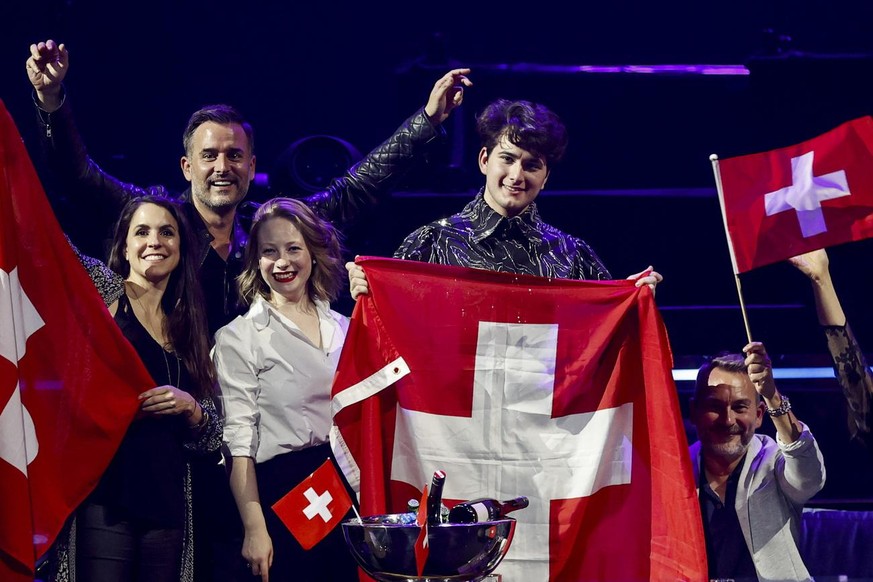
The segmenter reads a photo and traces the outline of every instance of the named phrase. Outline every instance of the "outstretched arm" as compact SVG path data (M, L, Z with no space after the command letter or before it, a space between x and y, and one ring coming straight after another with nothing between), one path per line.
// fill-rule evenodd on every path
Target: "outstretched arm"
M853 334L843 310L829 271L829 259L825 249L821 249L793 257L788 260L811 280L819 323L823 326L833 364L835 374L847 403L849 428L853 437L863 440L869 447L873 447L873 376L862 351Z
M161 186L145 188L123 182L108 174L90 157L76 126L68 100L64 96L62 84L69 70L70 58L65 45L48 40L30 45L30 55L26 62L26 70L35 94L35 109L41 129L39 133L40 145L48 168L57 180L57 196L49 197L56 213L63 219L68 212L76 216L82 203L93 205L91 215L93 222L82 235L93 238L76 241L92 250L101 247L124 204L131 198L148 194L166 195L166 189Z
M777 432L779 446L785 462L776 466L777 477L782 492L796 503L801 505L823 488L826 478L826 470L821 452L811 432L795 416L784 396L779 393L774 382L771 363L763 344L759 342L752 342L744 347L745 362L748 367L748 376L768 408L780 413L770 415Z
M473 85L466 76L470 69L453 69L437 80L429 96L427 104L410 117L385 141L373 150L343 176L332 181L326 190L307 197L304 201L324 218L340 226L353 222L364 207L375 204L387 195L400 178L421 158L427 146L443 133L439 126L463 100L464 88Z

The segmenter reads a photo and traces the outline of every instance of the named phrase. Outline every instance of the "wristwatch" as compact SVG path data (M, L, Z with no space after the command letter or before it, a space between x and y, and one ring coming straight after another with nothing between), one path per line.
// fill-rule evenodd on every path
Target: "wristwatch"
M781 403L779 407L773 408L767 407L767 413L772 417L777 417L782 416L786 414L791 410L791 406L789 398L785 395L781 393Z

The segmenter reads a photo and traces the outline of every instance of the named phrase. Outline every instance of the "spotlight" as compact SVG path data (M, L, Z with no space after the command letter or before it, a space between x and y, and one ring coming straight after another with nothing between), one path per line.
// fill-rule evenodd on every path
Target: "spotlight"
M302 193L312 193L324 190L332 179L340 176L351 166L362 159L361 153L350 143L340 138L328 135L313 135L301 139L288 146L278 157L275 169L270 176L270 188L275 195L294 195Z

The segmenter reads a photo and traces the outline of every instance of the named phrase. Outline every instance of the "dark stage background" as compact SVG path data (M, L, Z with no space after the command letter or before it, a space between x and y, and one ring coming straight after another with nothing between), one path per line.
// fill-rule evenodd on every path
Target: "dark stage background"
M475 164L474 114L495 97L524 98L546 103L566 120L572 135L566 161L555 169L538 204L545 220L590 242L615 275L623 277L653 264L667 278L657 291L678 367L696 367L706 353L741 348L745 341L708 155L726 157L786 145L819 134L844 121L873 112L873 4L862 0L632 3L513 2L428 6L412 3L157 1L146 3L50 0L34 7L19 1L5 4L0 47L0 94L31 147L35 128L23 64L31 42L52 38L67 43L72 58L66 87L93 157L114 174L129 181L182 188L180 135L189 114L203 104L228 101L250 118L257 132L258 170L274 181L254 188L250 198L257 201L275 194L282 152L293 142L314 135L333 135L366 152L390 133L414 109L424 104L434 80L452 66L471 66L474 87L447 126L449 138L392 198L347 233L350 253L389 255L406 234L421 224L459 210L483 182ZM780 366L827 366L824 338L817 327L807 280L786 264L763 268L742 277L753 335L766 343ZM869 499L873 490L871 463L846 443L842 400L834 380L782 382L825 446L832 473L821 503ZM873 241L831 249L833 275L862 346L873 347L873 311L870 301ZM668 64L738 65L750 75L722 75L580 72L573 66L663 65ZM87 227L87 212L70 229ZM351 306L347 297L337 307L348 314ZM690 386L678 383L683 404ZM343 170L326 164L330 175Z

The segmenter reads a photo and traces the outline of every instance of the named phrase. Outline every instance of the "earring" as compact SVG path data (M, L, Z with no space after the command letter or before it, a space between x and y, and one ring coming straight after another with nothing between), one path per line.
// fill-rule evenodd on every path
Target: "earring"
M312 261L313 266L314 265L318 264L317 263L317 262L314 258Z

